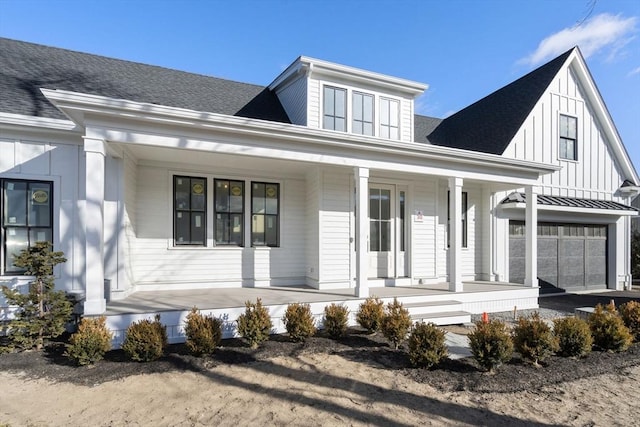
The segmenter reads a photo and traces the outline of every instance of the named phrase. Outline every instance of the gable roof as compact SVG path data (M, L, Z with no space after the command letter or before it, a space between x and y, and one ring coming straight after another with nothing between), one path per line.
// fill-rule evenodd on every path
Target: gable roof
M13 40L0 37L0 112L58 119L67 118L42 95L40 88L65 90L134 101L229 115L288 123L289 119L276 95L266 87L227 80L165 68Z
M443 120L435 130L426 137L431 144L501 155L512 140L540 98L575 48L573 48L556 58L524 76Z
M427 136L432 133L443 120L443 119L426 116L415 114L414 117L414 141L424 143L428 142L427 140Z

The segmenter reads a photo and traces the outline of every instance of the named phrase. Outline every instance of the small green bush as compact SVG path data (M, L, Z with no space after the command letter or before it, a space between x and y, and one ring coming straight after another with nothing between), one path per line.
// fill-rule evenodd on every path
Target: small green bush
M238 317L237 321L238 331L239 335L245 339L252 348L257 348L259 344L267 340L270 335L272 327L272 321L268 309L262 305L261 299L259 297L255 304L249 301L245 302L245 312Z
M66 356L80 366L93 364L103 359L105 353L111 349L111 342L113 335L106 326L106 316L93 318L85 317L81 321L76 332L71 336L65 352Z
M285 327L291 340L298 342L304 342L308 338L314 335L316 331L315 322L309 304L293 303L288 305L283 320Z
M349 311L345 306L332 303L331 305L325 306L323 324L324 329L331 338L336 339L340 338L346 335L348 324L348 317Z
M479 321L475 323L475 328L468 336L471 353L480 366L486 370L491 371L510 360L513 353L513 342L508 329L505 323L496 319L494 319L487 322Z
M406 338L412 325L412 321L408 310L404 309L402 303L398 302L395 297L393 302L387 305L387 310L383 318L381 327L383 335L394 344L396 350L399 346Z
M554 353L558 347L557 341L550 327L540 318L538 313L536 312L528 317L520 317L517 324L513 330L513 336L514 348L521 355L523 359L529 361L538 366L540 361L544 360Z
M609 304L605 306L598 304L595 308L594 313L591 314L588 319L589 326L593 337L594 345L602 350L619 351L624 351L631 345L633 338L629 330L625 325L617 310L613 304Z
M430 368L448 357L448 350L445 341L445 332L432 323L427 323L421 322L414 325L408 339L408 352L410 360L413 366L419 367Z
M374 333L380 330L385 313L384 312L384 303L376 297L373 296L366 299L359 307L359 311L356 317L356 320L359 325L370 333Z
M622 318L625 325L633 335L636 342L640 342L640 302L636 301L630 301L625 303L620 306L620 313Z
M558 354L568 357L582 357L591 352L593 344L593 339L589 328L589 324L584 320L576 317L567 317L554 320L554 333L557 338L559 346Z
M160 323L160 316L158 314L153 321L145 319L133 323L128 327L122 347L123 351L131 360L143 362L147 362L156 360L161 357L168 342L166 330L166 327Z
M198 356L207 355L213 353L215 349L220 343L222 336L222 322L218 319L212 316L205 316L200 313L196 307L193 307L191 311L187 316L185 325L186 345L192 355Z

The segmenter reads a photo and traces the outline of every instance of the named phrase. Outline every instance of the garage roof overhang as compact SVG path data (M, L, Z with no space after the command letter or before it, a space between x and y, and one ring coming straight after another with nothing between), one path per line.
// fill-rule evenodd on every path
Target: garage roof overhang
M543 195L538 195L537 200L538 210L546 210L558 212L590 214L599 215L626 216L635 216L639 214L636 208L613 201ZM526 206L526 197L524 193L515 192L508 195L501 203L501 209L524 209Z

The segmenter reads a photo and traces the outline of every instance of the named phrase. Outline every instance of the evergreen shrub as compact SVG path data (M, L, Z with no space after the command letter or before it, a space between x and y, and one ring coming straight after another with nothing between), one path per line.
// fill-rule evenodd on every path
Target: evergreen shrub
M592 351L593 341L589 325L585 320L575 317L567 317L554 320L554 333L557 338L559 346L558 354L562 356L571 357L583 357Z
M536 366L550 356L557 350L558 346L557 340L553 333L551 328L542 320L537 312L528 317L520 317L517 324L513 330L513 340L515 350L521 355L523 359L531 362Z
M432 323L419 322L414 325L408 339L408 352L410 360L413 366L419 367L430 368L438 364L448 357L448 350L445 341L445 332Z
M153 321L145 319L132 323L127 329L122 347L126 355L132 360L142 362L149 362L159 359L163 354L168 342L166 330L166 327L160 323L160 316L156 315Z
M111 343L113 336L112 332L106 327L106 316L92 318L88 317L83 318L79 324L77 332L71 335L65 354L70 359L80 366L94 364L104 358L105 353L111 349Z
M325 306L324 311L323 328L331 338L336 339L340 338L346 335L348 324L348 318L349 310L345 306L332 303L331 305Z
M622 318L625 325L633 335L636 342L640 342L640 302L636 301L630 301L625 303L620 306L620 314Z
M594 345L602 350L615 351L617 352L626 350L632 343L633 337L613 304L613 302L605 306L600 304L596 305L594 312L589 316L588 321L591 332L593 337Z
M475 323L475 328L468 336L471 353L478 364L487 371L492 371L504 363L508 362L512 358L513 352L513 342L508 329L505 323L497 319L493 319L487 322L479 321Z
M381 329L383 334L394 346L397 349L401 343L405 340L413 323L408 310L404 308L402 304L395 297L392 303L387 304L387 308L382 321Z
M245 302L246 311L237 318L237 328L239 335L245 339L252 348L257 348L259 344L267 340L271 334L272 324L271 318L268 309L262 305L261 299L259 297L255 304L248 301Z
M385 313L384 310L384 303L376 297L373 296L368 298L362 303L360 304L358 314L357 312L356 320L359 325L370 333L374 333L380 330Z
M222 321L212 316L206 316L199 312L197 308L193 307L191 311L187 316L184 330L186 337L186 346L193 355L198 356L207 355L213 353L215 349L220 343L222 336Z
M315 334L316 330L314 317L313 317L309 304L293 303L288 305L283 320L286 329L291 340L297 342L303 342L307 339Z

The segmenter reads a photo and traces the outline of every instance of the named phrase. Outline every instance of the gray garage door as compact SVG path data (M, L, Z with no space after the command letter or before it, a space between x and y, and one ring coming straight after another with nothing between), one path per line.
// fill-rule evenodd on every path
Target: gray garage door
M607 229L606 225L547 223L538 223L538 277L541 287L545 288L578 289L599 289L606 288L607 266ZM514 283L524 283L525 267L525 226L523 222L515 221L510 221L510 281Z

